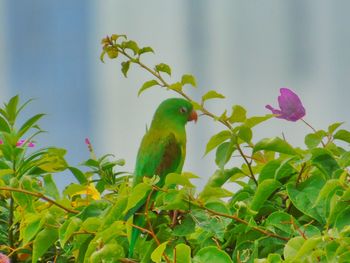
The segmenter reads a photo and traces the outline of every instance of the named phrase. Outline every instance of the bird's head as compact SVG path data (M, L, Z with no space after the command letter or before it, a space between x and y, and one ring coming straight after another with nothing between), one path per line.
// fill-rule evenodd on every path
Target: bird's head
M154 116L152 124L163 124L165 125L171 123L177 125L185 126L188 121L197 121L198 116L191 103L185 99L177 98L172 98L164 101L159 105Z

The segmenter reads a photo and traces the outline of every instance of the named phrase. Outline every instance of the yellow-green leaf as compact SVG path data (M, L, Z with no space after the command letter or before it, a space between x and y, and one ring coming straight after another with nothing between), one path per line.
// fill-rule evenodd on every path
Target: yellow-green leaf
M197 86L195 77L192 75L185 74L184 76L183 74L181 81L182 85L189 84L193 86L194 87L196 87Z
M229 118L229 122L231 123L240 122L244 122L246 119L246 111L242 106L238 105L234 105L232 109L232 113L230 117Z
M205 102L206 100L213 99L218 98L216 99L221 99L225 98L225 96L219 93L218 94L215 90L211 90L209 91L204 95L202 97L202 102Z
M169 89L179 92L183 91L182 90L182 83L178 82L174 83L169 86Z
M155 249L151 255L151 257L152 261L156 263L160 263L164 252L169 241L166 241L161 244Z
M159 63L161 64L157 64L155 67L155 70L158 72L162 72L167 73L170 77L171 75L171 70L170 66L164 63Z
M149 80L151 81L146 81L139 90L138 92L138 96L140 96L142 92L156 85L161 85L155 80Z
M229 130L225 130L216 134L210 138L209 142L208 142L206 147L205 154L209 153L210 151L214 149L219 145L230 138L231 138L232 134Z

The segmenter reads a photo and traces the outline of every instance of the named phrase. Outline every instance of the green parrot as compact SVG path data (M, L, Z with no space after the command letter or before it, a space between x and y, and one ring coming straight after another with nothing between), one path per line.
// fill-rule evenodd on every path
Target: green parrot
M186 135L185 126L188 121L197 121L197 114L190 102L184 99L176 98L172 98L164 101L159 105L155 113L150 127L144 136L138 151L134 176L133 187L142 182L144 177L152 177L156 174L160 179L156 186L163 187L166 175L173 172L177 173L181 173L185 158L186 150ZM133 215L133 224L140 226L144 226L145 220L143 215L135 215L136 212L142 213L147 199L146 197L127 212L124 219L127 220ZM130 240L128 257L132 258L136 241L140 234L140 230L136 228L132 228Z

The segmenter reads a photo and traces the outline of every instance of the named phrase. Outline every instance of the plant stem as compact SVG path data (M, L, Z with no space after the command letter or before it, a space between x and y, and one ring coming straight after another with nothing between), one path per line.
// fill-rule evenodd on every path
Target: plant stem
M300 120L303 121L306 125L312 129L315 134L317 132L315 128L303 119ZM321 139L321 143L324 148L326 146L322 140Z
M51 204L56 206L70 213L77 214L80 212L66 207L47 197L41 193L37 192L32 192L24 189L8 187L0 187L0 192L1 190L5 191L18 192L34 196L44 200L50 203ZM12 203L13 205L13 200L11 197ZM10 212L10 216L11 218L11 214ZM11 206L11 203L10 204Z
M236 216L223 213L212 210L203 206L201 206L201 208L214 215L215 215L232 219L238 222L248 226L249 224L248 222ZM289 238L283 237L271 232L265 230L258 227L252 226L251 228L256 231L268 236L280 239L280 240L287 241L289 240Z

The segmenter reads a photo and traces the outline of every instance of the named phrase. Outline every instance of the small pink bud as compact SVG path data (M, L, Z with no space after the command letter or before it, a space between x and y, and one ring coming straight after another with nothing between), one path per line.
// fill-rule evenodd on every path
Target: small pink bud
M89 139L90 138L85 138L85 142L88 146L92 144L91 143Z
M23 145L25 141L26 140L23 139L19 140L16 144L17 147L19 147Z

